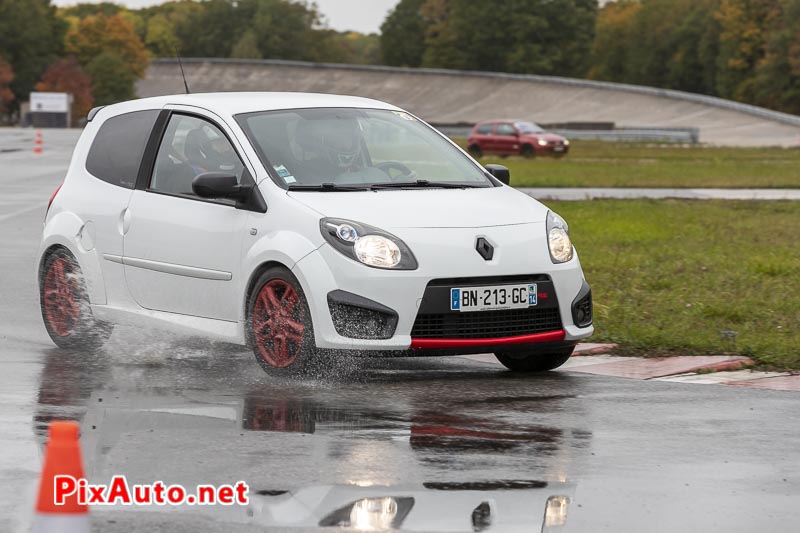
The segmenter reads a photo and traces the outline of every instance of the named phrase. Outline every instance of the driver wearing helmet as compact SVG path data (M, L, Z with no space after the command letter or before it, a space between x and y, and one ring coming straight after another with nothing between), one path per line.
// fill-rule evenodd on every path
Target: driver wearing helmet
M203 126L192 130L187 135L184 154L197 175L206 172L224 172L237 174L237 157L228 140L214 131Z
M295 139L302 152L302 159L308 181L312 180L318 183L332 182L347 183L369 183L385 181L385 176L381 171L370 166L361 126L357 118L344 118L338 117L331 119L303 120L298 123Z

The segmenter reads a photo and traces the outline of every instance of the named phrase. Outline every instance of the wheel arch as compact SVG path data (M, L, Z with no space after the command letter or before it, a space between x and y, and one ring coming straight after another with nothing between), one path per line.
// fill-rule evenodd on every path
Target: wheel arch
M106 291L100 262L101 258L94 244L90 249L84 249L81 245L80 236L83 229L87 223L75 214L68 212L60 212L48 221L44 228L38 256L37 282L41 281L41 269L47 256L58 248L62 248L69 252L80 267L86 286L90 302L94 304L106 304Z
M269 269L277 267L283 268L290 272L292 269L282 262L275 260L267 260L260 264L252 271L245 288L243 303L243 316L246 322L249 317L249 303L251 295L260 276Z

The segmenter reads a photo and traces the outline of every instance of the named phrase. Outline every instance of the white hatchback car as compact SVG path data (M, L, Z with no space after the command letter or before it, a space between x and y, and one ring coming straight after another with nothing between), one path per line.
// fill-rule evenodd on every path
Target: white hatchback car
M55 344L67 348L96 349L109 337L113 324L128 322L173 328L250 346L265 370L292 374L341 351L380 356L439 355L492 352L512 370L533 371L556 368L568 359L577 341L593 333L591 296L564 220L532 198L508 186L508 170L497 165L484 168L444 136L410 113L383 102L353 97L294 93L224 93L183 95L142 99L95 109L75 149L66 178L48 205L41 245L39 275L41 307L45 326Z

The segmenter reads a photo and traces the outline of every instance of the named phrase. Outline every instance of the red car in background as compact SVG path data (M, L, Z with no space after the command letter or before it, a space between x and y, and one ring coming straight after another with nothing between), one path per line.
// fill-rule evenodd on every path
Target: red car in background
M529 158L537 156L547 155L562 157L569 152L569 141L562 136L545 131L535 123L526 121L504 120L492 120L479 123L473 128L468 140L468 151L474 157L480 157L485 154L489 154L505 156L510 155L521 155Z

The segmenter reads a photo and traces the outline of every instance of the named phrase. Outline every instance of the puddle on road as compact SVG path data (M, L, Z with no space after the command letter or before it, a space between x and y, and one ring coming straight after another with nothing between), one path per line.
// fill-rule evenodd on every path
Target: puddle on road
M41 443L51 419L74 419L82 422L82 438L90 477L121 473L149 480L166 478L170 483L246 479L256 494L248 511L253 522L264 525L353 527L353 520L392 528L426 524L426 529L481 531L493 524L521 524L538 529L548 512L556 517L573 497L574 485L566 483L574 462L587 455L593 433L575 425L581 419L576 378L567 375L519 376L459 360L361 360L339 373L322 378L290 382L265 376L249 353L233 347L186 343L175 345L169 340L127 351L121 348L89 356L53 349L46 353L33 425ZM520 512L507 511L513 504Z

